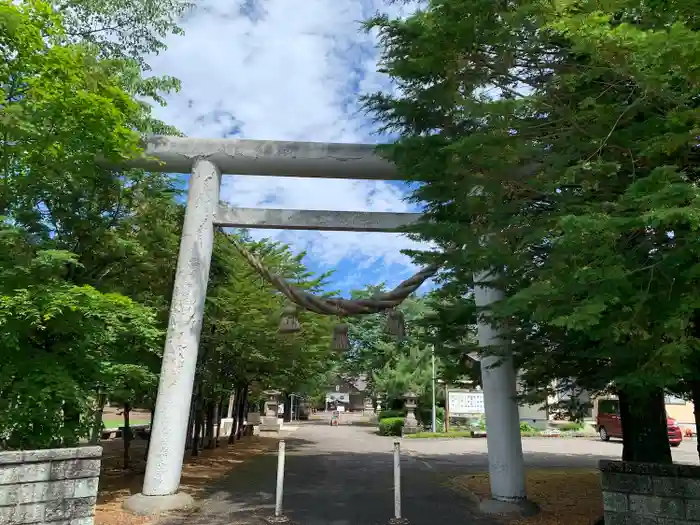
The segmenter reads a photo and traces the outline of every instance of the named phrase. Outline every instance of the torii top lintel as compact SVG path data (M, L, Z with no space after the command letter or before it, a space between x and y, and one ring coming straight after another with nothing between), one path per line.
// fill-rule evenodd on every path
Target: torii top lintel
M222 174L256 175L377 180L401 180L394 165L376 154L375 145L365 144L302 142L237 139L208 139L165 136L151 136L144 139L145 158L126 162L127 166L172 173L189 173L196 159L205 158L216 164Z

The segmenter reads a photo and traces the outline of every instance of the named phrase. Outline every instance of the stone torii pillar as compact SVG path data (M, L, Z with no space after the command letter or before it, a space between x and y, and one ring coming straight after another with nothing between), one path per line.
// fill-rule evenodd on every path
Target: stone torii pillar
M180 246L155 410L157 416L152 423L149 449L142 493L131 496L123 505L127 510L144 515L185 507L193 502L191 496L178 492L185 449L185 444L205 301L214 239L214 219L218 207L221 174L216 164L204 159L197 159L194 163L189 185L188 198Z
M538 507L526 498L525 471L520 430L519 406L517 400L517 378L511 353L501 356L485 356L480 359L487 431L487 442L491 498L482 501L480 507L483 512L493 514L506 514L531 515L537 513ZM488 285L491 275L487 272L474 275L474 294L476 307L484 307L503 299L504 295L502 291ZM500 330L485 320L479 319L477 327L478 342L480 347L504 344Z

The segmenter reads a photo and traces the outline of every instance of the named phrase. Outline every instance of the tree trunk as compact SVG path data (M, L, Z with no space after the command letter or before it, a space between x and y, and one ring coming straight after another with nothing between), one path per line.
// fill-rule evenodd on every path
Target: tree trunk
M219 442L221 430L223 416L224 400L223 396L219 401L217 408L217 416L216 420L217 422L217 426L215 440L215 447L219 447Z
M94 417L94 421L91 435L90 444L95 445L99 444L102 434L102 428L104 407L106 402L106 398L104 394L98 391L96 402L97 402L97 406Z
M151 406L150 413L150 423L148 435L144 455L144 460L147 460L148 454L150 447L150 443L154 424L155 408Z
M700 380L693 380L688 382L690 392L692 401L694 406L694 419L696 427L696 436L698 436L698 429L700 429ZM696 449L698 453L698 457L700 458L700 437L696 441Z
M237 433L238 429L238 425L239 417L241 409L243 393L243 389L240 387L236 387L235 393L235 397L233 417L231 432L229 436L228 443L230 445L235 443Z
M293 397L285 393L283 396L283 403L282 401L283 408L283 412L282 417L285 422L292 422L292 416L293 404L292 406Z
M123 414L123 418L124 422L122 431L123 449L123 469L128 469L130 461L130 453L129 453L132 436L130 424L130 415L131 407L129 403L124 403Z
M185 446L185 450L191 449L193 445L194 422L195 420L196 408L198 401L197 388L192 396L191 405L189 415L186 438Z
M237 426L236 439L240 440L242 436L244 428L243 428L247 413L246 414L248 395L248 386L246 383L241 390L241 405L239 417Z
M192 447L192 456L199 456L200 446L202 441L201 436L203 429L204 419L203 400L198 400L198 405L195 411L194 429L194 433Z
M227 415L226 417L230 419L233 418L233 414L235 399L235 391L232 391L230 395L228 400Z
M216 401L212 400L207 402L207 422L206 426L207 432L207 448L212 450L215 446L214 444L215 438L214 431L215 433L214 427L217 415L216 413L218 405Z
M623 440L623 461L655 463L672 463L672 458L669 442L663 390L659 388L643 389L628 388L618 391Z
M75 447L79 445L79 441L76 436L77 434L77 430L80 424L80 411L73 402L65 401L63 405L63 414L64 428L66 431L62 440L62 445L66 447Z

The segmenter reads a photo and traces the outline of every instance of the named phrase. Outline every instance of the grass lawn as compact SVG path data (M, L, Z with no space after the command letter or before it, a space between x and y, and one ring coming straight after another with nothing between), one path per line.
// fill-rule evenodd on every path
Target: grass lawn
M454 438L471 437L473 431L467 430L457 430L459 431L439 432L419 432L412 434L407 434L403 437L408 438Z
M504 520L504 523L523 525L590 525L603 515L600 474L597 470L585 469L531 469L526 471L526 486L528 498L540 505L541 511L537 516L514 520ZM456 491L471 493L481 499L488 498L490 493L488 472L457 477L449 481L449 486Z
M403 437L412 439L425 438L472 438L470 437L484 438L483 434L475 436L472 436L472 432L468 430L456 430L458 431L440 432L419 432L412 434L407 434ZM562 432L561 434L548 436L554 438L588 437L591 435L581 431L579 432ZM521 431L521 437L547 437L547 434L540 431ZM477 434L484 431L476 430Z
M116 429L123 426L124 422L122 417L116 416L109 416L103 418L104 429ZM130 425L139 425L150 424L150 418L146 417L130 417Z

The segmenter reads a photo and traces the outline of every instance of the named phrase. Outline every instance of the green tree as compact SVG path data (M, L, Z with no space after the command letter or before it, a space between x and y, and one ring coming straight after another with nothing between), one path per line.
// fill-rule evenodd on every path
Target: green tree
M35 447L75 443L92 423L90 402L111 371L123 366L156 368L161 334L154 311L114 292L110 283L129 274L132 282L163 282L157 271L135 278L133 264L146 259L138 230L153 203L144 204L144 197L169 193L167 179L138 172L116 173L95 165L96 151L114 162L138 153L138 136L134 131L144 119L144 111L123 88L122 74L126 65L114 60L100 60L90 46L67 43L61 19L46 2L1 2L0 7L0 43L7 57L0 71L0 129L2 153L0 175L0 207L3 249L0 258L4 307L3 399L8 401L2 433L7 439L6 447ZM125 261L129 254L142 255L129 263ZM163 301L154 300L153 306L162 306Z
M0 244L3 254L0 319L0 432L3 448L24 449L77 444L79 438L88 436L93 424L91 399L110 371L129 362L139 364L147 354L157 352L161 334L153 311L119 294L104 294L89 286L79 286L66 281L65 275L77 261L71 253L37 249L32 246L22 231L4 224L0 228Z
M658 1L643 5L625 0L614 1L493 3L480 0L436 0L404 21L377 16L368 25L379 30L383 51L382 69L396 80L401 90L367 97L367 106L386 126L402 137L386 151L408 178L422 181L413 199L427 202L426 223L417 227L421 237L436 243L447 281L464 290L473 287L472 273L499 269L497 285L508 297L494 309L532 388L544 388L556 377L574 377L592 390L614 386L624 408L625 443L623 459L670 462L663 409L663 392L692 372L697 346L694 315L697 308L696 188L698 119L697 101L700 42L697 32L697 5ZM420 254L418 260L431 260L431 254Z

